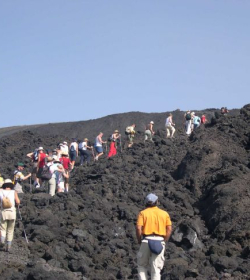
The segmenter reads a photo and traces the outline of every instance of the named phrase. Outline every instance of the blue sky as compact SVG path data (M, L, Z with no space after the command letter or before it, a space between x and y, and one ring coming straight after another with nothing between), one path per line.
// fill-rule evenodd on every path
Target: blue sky
M1 37L0 52L1 63L0 74L1 115L0 127L19 125L73 121L93 119L112 114L132 111L151 112L163 112L175 110L218 108L225 106L229 108L239 108L250 102L249 97L250 81L249 77L250 55L250 0L171 0L56 0L9 0L0 2L0 33Z

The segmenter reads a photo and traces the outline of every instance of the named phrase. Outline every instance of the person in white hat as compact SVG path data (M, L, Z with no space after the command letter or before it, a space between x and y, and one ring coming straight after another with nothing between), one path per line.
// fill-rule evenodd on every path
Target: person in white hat
M0 247L4 247L5 246L5 242L7 242L6 252L10 250L13 238L16 216L16 211L15 204L19 206L20 202L17 192L14 189L14 185L10 179L6 179L3 184L0 193L1 216L0 228L1 232L1 238Z
M148 140L152 142L153 142L152 137L154 134L155 133L153 129L154 123L155 122L151 121L150 122L147 126L145 131L145 135L144 142Z
M172 223L169 214L165 211L157 207L158 203L158 198L155 194L151 193L145 198L145 203L146 209L140 212L137 219L136 230L136 234L138 242L141 246L137 255L138 275L140 280L148 280L147 274L148 268L151 272L151 279L160 280L161 276L160 272L164 265L164 254L166 243L169 239L171 234L172 228Z

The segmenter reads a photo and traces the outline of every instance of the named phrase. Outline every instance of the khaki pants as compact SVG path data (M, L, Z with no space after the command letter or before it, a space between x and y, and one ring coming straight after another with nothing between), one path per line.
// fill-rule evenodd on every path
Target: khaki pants
M56 187L56 179L52 177L48 182L49 188L49 193L52 197L53 196L55 195Z
M13 239L15 223L15 220L4 220L6 221L2 221L1 224L0 229L1 227L1 237L5 239L5 237L7 241L12 241Z
M140 247L139 251L137 254L138 273L139 277L140 280L148 280L147 273L148 268L150 268L151 274L151 280L159 280L161 279L161 275L160 273L164 265L165 258L164 257L165 247L165 243L164 241L162 242L163 248L162 252L158 255L152 253L149 248L147 240L143 240Z
M172 137L173 137L173 136L175 132L175 128L171 125L170 125L166 126L166 128L167 138Z

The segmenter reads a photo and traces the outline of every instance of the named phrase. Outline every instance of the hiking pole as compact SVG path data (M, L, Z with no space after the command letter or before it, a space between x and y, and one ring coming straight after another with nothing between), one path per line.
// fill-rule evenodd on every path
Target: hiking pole
M23 222L22 221L23 226L23 230L25 238L27 243L29 243L26 232L24 226ZM22 218L21 213L19 208L19 204L18 206L18 210L20 219L21 222L22 220Z
M30 193L32 193L31 178L30 176L29 180L30 186Z
M122 137L120 133L120 148L122 154Z

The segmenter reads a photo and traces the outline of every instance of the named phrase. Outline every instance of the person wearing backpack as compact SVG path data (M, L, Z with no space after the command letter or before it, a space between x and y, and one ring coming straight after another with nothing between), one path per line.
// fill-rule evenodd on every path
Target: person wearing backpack
M138 242L141 246L137 255L138 275L140 280L148 279L147 274L148 268L151 272L151 279L158 280L162 279L160 273L164 265L164 254L166 243L169 239L171 234L172 228L172 223L169 214L165 211L157 207L158 203L158 198L155 194L151 193L146 196L145 203L146 209L142 210L139 214L137 219L136 230L136 234Z
M135 129L136 125L135 124L131 124L133 125L126 127L125 134L127 135L128 143L128 148L130 148L133 144L134 137L136 132L135 133Z
M117 153L117 149L116 147L117 141L120 137L119 131L117 130L116 129L112 135L111 134L110 141L110 149L108 154L108 158L109 158L116 155Z
M23 193L22 187L22 183L25 179L26 180L31 177L31 173L27 174L29 175L24 176L22 172L23 171L25 166L24 163L20 162L17 163L17 168L14 172L14 188L17 192L18 193Z
M71 143L70 146L70 152L69 154L72 165L71 171L72 170L74 169L74 167L76 159L78 156L78 146L77 139L73 138Z
M4 249L5 243L6 242L7 244L6 249L9 253L11 247L13 238L15 225L16 215L16 211L15 204L19 206L20 202L17 192L14 189L14 185L10 179L6 179L0 191L1 216L0 228L1 234L1 238L0 247Z
M190 135L192 131L191 128L191 120L192 118L190 110L189 110L185 113L184 117L185 131L187 135Z

